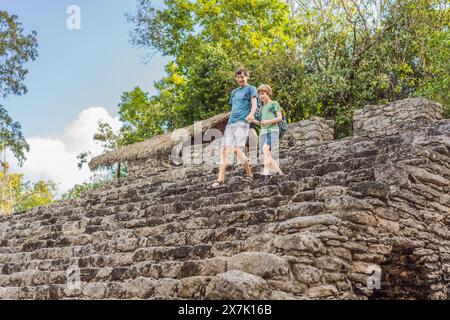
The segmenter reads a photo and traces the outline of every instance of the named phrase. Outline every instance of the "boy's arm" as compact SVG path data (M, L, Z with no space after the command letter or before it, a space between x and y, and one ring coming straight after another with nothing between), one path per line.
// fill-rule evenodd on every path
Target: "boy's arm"
M275 102L275 106L273 111L275 111L276 117L276 118L269 120L265 120L260 123L264 126L269 125L276 124L282 121L283 117L281 108L277 102Z
M276 124L282 121L282 115L281 111L277 111L276 113L277 117L271 120L266 120L265 123L267 125Z
M277 111L276 115L278 116L276 118L272 120L274 124L278 123L282 121L282 113L281 111Z

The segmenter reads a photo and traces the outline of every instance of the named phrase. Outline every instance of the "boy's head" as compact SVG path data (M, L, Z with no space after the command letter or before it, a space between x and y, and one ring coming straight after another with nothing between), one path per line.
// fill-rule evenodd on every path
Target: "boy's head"
M240 67L235 73L235 77L237 82L240 86L244 86L247 85L248 78L249 76L249 71L244 67Z
M257 92L259 96L260 96L262 101L264 102L268 100L272 95L272 89L269 85L265 84L262 84L258 87Z

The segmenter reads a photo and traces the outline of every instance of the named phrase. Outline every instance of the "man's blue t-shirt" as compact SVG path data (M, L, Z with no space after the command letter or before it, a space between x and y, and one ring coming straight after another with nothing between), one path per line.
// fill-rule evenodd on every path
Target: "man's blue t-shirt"
M246 85L246 86L238 88L234 90L230 99L231 105L232 105L232 109L228 124L231 124L239 122L243 122L247 123L246 118L250 114L251 110L251 99L257 96L257 91L255 87L250 85Z

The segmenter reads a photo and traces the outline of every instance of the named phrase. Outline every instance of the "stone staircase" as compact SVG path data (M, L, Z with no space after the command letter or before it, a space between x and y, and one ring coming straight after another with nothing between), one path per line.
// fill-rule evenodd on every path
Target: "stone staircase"
M251 183L242 182L243 170L238 166L229 167L226 188L211 190L207 187L217 178L217 168L210 165L177 167L148 171L143 168L126 179L116 180L77 199L34 209L28 212L0 219L0 298L7 299L369 299L409 299L413 298L444 299L449 298L450 262L450 120L441 120L437 117L397 132L393 123L389 133L374 134L374 130L348 138L334 141L318 140L296 144L292 137L280 152L280 162L286 176L273 176L266 184L257 179ZM402 102L407 108L420 102L425 112L439 112L435 104L425 100L410 99ZM366 112L374 112L371 106Z

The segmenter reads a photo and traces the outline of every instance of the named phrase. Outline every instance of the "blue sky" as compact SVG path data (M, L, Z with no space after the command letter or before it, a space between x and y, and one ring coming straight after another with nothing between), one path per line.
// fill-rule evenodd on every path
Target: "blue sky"
M18 97L11 96L1 101L14 119L22 124L25 136L50 136L55 137L62 133L64 127L78 115L80 111L92 106L102 106L114 115L122 92L138 86L151 93L155 93L153 83L164 75L163 66L169 59L156 55L146 64L142 64L142 57L148 52L143 49L136 49L131 45L129 33L133 26L125 21L125 12L135 12L137 0L0 0L0 9L18 15L26 31L33 30L38 32L39 56L37 60L26 65L29 71L25 83L29 91L27 95ZM81 10L81 30L68 30L65 22L69 16L66 12L68 5L78 5ZM161 1L153 1L157 6Z
M31 148L23 167L19 167L10 154L6 155L12 171L24 174L25 179L34 182L41 180L51 180L59 184L58 196L75 185L89 180L93 175L86 166L80 171L77 166L77 155L84 151L90 151L95 155L102 153L102 149L93 139L99 121L108 122L116 131L121 127L117 117L117 107L122 93L138 86L151 93L155 93L153 83L164 76L164 65L169 61L168 57L154 56L147 64L143 64L143 58L150 52L144 49L135 49L130 42L130 32L133 26L126 22L125 13L134 13L138 4L136 0L0 0L0 9L17 15L27 34L34 29L37 33L39 56L36 61L26 64L29 71L25 81L29 93L23 96L10 96L5 99L0 99L0 104L6 108L14 120L22 124L22 130ZM69 16L66 9L71 5L77 5L81 11L81 30L69 30L66 23ZM162 5L162 0L157 0L152 3L157 6Z

